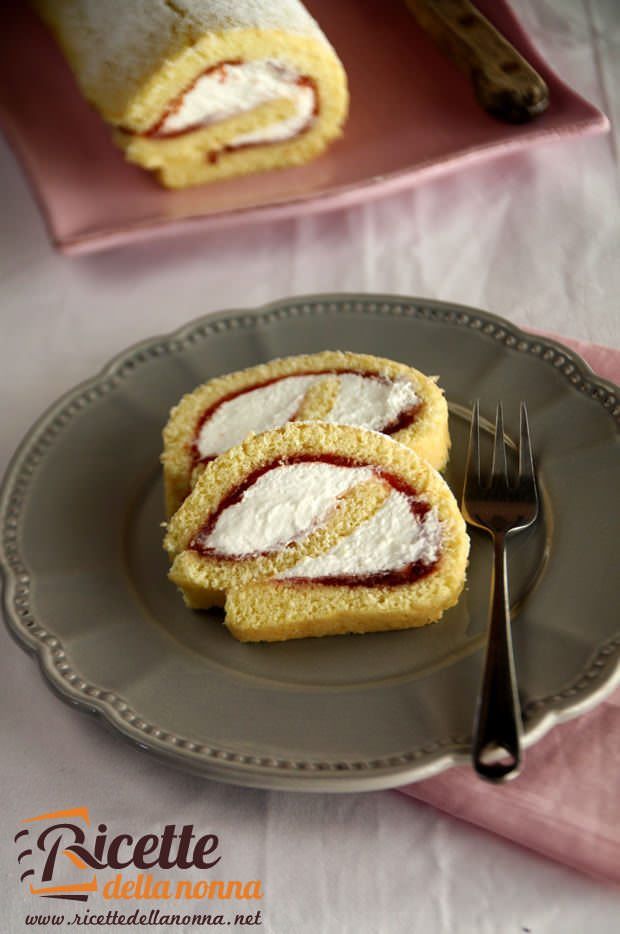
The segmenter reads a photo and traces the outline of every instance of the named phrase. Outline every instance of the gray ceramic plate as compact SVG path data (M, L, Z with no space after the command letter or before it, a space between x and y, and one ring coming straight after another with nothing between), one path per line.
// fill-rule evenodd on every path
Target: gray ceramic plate
M550 727L591 707L610 690L619 671L620 641L615 607L619 407L616 387L595 377L581 359L556 343L523 333L504 320L464 307L398 297L336 295L286 300L260 310L211 315L168 337L151 339L116 358L105 370L58 401L29 432L9 468L0 500L6 619L21 645L38 654L44 676L59 696L100 717L138 745L187 770L239 784L290 789L346 791L394 786L422 778L466 759L480 674L490 572L490 548L484 538L473 535L468 589L441 623L420 630L259 645L238 644L221 624L221 615L189 612L166 579L167 562L161 548L162 492L158 460L161 428L171 405L185 392L211 376L282 355L334 347L393 357L440 376L451 406L452 457L447 480L459 491L471 399L481 397L483 414L491 416L498 397L505 402L508 434L515 433L520 397L528 401L543 497L542 515L534 528L514 539L509 555L515 618L514 633L527 745L539 739Z

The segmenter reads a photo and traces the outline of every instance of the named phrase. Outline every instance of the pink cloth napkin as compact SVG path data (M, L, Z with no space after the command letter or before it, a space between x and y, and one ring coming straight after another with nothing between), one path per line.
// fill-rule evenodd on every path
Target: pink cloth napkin
M454 768L427 780L403 787L399 791L455 816L503 836L586 873L620 883L620 688L590 712L555 728L525 753L525 770L517 779L505 785L492 785L477 778L469 766ZM564 343L576 350L599 375L620 384L620 351L562 338Z

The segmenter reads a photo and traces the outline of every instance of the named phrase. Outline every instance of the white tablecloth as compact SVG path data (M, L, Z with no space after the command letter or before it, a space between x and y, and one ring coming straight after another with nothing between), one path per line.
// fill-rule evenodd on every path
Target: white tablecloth
M0 140L0 375L3 405L0 466L4 466L28 426L51 401L132 342L171 329L207 311L258 304L294 293L365 290L449 299L491 310L521 324L620 347L620 221L617 129L608 137L568 141L474 168L380 202L322 216L144 245L79 259L64 259L50 247L37 209L20 170L4 142ZM35 901L20 885L12 838L22 818L55 808L87 806L114 831L159 832L164 823L191 823L220 834L225 878L263 879L263 930L277 934L399 934L407 932L578 934L619 931L620 892L390 791L352 795L301 795L238 789L181 774L147 757L52 696L32 662L2 629L0 633L0 709L2 837L0 841L0 934L19 934ZM522 0L514 5L544 54L568 82L615 119L620 113L620 8L615 0ZM59 911L70 903L48 902L43 908Z

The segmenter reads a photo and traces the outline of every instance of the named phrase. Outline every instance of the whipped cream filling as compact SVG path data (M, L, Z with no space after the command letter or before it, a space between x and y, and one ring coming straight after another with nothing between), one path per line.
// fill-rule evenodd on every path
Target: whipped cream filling
M361 524L347 537L341 540L330 550L319 556L306 558L293 567L280 574L277 579L369 576L399 570L417 562L432 564L437 560L441 544L442 528L436 508L432 508L421 518L413 514L410 497L394 489L387 500L373 516Z
M201 459L222 453L242 441L252 432L259 433L285 424L294 417L302 402L307 391L320 377L313 375L294 376L245 392L223 403L213 413L202 425L196 441L197 450Z
M394 380L370 378L361 374L344 373L338 376L339 392L333 407L323 420L381 431L380 430L396 420L403 412L414 407L420 401L411 382L403 377Z
M267 59L237 63L225 63L205 73L183 94L178 103L165 117L157 128L156 137L170 135L220 122L250 111L263 104L283 98L292 101L295 109L292 115L251 132L238 135L226 143L229 148L258 143L269 143L292 138L305 129L312 119L315 111L315 92L313 86L300 82L301 75L283 62Z
M251 432L257 433L284 425L294 417L310 387L323 379L337 377L339 384L339 391L333 407L322 420L372 429L379 431L393 423L403 413L418 405L420 401L411 382L403 378L392 380L350 373L333 374L321 373L287 377L242 393L220 405L202 425L196 440L196 448L201 459L212 457L241 442Z
M277 550L290 542L297 540L322 524L341 496L349 489L372 476L371 468L342 466L321 462L303 462L275 467L259 477L253 485L246 490L240 501L229 506L221 513L210 533L200 538L200 546L224 555L240 557Z

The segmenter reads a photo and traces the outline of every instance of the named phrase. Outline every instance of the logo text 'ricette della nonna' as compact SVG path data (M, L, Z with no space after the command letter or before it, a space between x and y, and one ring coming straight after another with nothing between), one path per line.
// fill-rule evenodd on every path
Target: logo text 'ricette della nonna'
M212 833L198 834L190 823L179 828L174 824L166 824L160 833L148 833L138 836L128 833L111 834L104 822L92 827L88 808L75 808L45 813L23 820L27 826L16 833L14 841L22 848L16 857L21 870L20 881L27 885L31 894L46 898L86 901L91 894L98 892L106 899L212 899L216 898L261 899L263 895L261 880L182 879L160 875L156 878L149 870L212 870L220 861L218 836ZM31 865L38 862L40 866L38 874ZM128 877L127 870L141 870Z

